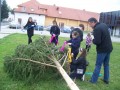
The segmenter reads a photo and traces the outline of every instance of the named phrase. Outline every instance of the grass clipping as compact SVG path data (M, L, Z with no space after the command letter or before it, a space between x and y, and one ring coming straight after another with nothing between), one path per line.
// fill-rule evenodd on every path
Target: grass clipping
M43 79L47 79L45 78L53 76L58 72L57 69L54 67L56 67L53 62L52 60L54 59L58 60L62 60L64 57L64 53L59 52L58 48L57 47L55 48L53 44L49 44L48 41L49 40L45 37L40 37L39 39L32 43L28 45L21 45L17 46L16 50L15 51L14 55L10 56L7 56L5 57L4 66L5 71L10 75L10 77L21 80L27 80L29 82L33 81L31 82L37 81Z

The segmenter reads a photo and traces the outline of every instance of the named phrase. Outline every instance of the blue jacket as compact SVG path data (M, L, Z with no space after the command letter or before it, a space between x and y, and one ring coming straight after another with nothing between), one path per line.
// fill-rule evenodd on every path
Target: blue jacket
M79 51L80 44L81 40L80 37L75 38L73 40L73 38L70 40L66 42L69 43L73 43L70 45L72 49L72 53L80 52Z

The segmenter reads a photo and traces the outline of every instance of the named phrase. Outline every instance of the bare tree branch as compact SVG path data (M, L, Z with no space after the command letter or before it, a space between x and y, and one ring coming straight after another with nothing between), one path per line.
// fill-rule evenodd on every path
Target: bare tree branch
M37 61L29 59L19 58L14 58L17 60L27 61L35 63L44 65L56 68L56 66L54 65L52 65L44 63Z

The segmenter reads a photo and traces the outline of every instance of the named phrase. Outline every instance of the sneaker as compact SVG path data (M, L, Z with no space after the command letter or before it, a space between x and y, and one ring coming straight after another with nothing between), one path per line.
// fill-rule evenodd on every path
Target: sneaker
M103 80L105 84L109 84L109 81Z
M90 83L95 84L97 83L90 81L89 80Z
M109 81L108 81L101 79L105 84L109 84Z

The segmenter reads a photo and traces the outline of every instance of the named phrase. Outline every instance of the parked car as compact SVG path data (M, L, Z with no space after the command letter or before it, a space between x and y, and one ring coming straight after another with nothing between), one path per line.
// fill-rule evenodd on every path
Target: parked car
M44 27L40 25L36 25L35 28L35 30L42 31L43 31Z
M50 30L52 26L53 25L47 25L49 26L45 26L44 29L45 30L50 31Z
M61 30L61 32L66 33L70 33L71 32L71 28L68 26L64 26Z
M16 22L12 22L9 24L9 28L16 29L20 29L21 27L22 26L18 23Z

